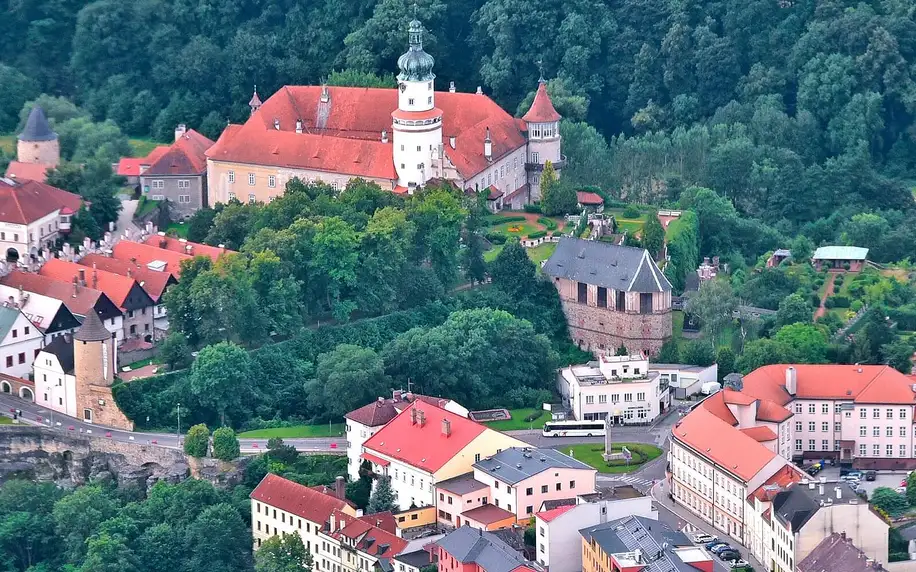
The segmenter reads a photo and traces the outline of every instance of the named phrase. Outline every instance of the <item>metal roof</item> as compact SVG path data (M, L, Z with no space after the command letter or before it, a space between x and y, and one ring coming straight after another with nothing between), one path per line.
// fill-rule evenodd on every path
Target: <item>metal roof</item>
M868 248L849 246L825 246L817 249L812 257L815 260L865 260L869 251Z
M670 283L645 249L621 246L605 242L562 237L555 251L543 266L543 272L548 275L622 291L645 292L663 292L672 290Z
M693 546L690 540L681 532L672 529L660 521L636 516L630 516L580 530L580 534L588 541L594 540L606 554L631 553L639 549L643 562L641 572L696 572L696 568L684 562L672 549L681 546Z
M514 447L503 450L492 456L475 463L473 467L503 482L513 485L549 469L565 468L594 471L593 467L585 464L554 449L522 448Z
M521 566L535 568L536 564L528 561L516 550L500 539L497 535L464 525L450 533L436 543L462 564L475 563L488 572L509 572Z

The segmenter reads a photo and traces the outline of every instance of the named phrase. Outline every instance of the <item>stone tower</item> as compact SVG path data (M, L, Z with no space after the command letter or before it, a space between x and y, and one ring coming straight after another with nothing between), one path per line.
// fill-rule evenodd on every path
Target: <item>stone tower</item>
M523 117L527 127L528 141L528 155L527 160L528 180L530 191L530 201L536 201L540 199L540 175L547 161L551 162L558 175L565 164L561 151L561 143L559 129L560 114L556 111L547 92L545 80L541 77L536 94L530 109Z
M115 377L116 357L115 337L104 326L96 313L90 309L80 329L74 334L74 370L77 404L77 413L80 419L100 425L132 430L133 424L120 410L114 400L111 389Z
M52 130L42 108L36 104L31 110L24 129L18 137L17 152L17 160L22 163L42 164L54 169L60 162L60 148L57 133Z
M423 30L421 23L415 19L409 23L409 49L398 60L398 109L392 113L393 153L394 164L398 177L398 185L407 188L410 193L433 177L442 153L442 110L435 107L434 75L434 58L423 50L422 38Z

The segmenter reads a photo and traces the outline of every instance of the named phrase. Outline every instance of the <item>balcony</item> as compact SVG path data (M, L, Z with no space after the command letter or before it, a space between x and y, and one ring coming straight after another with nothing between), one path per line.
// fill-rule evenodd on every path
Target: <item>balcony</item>
M527 172L541 172L545 166L539 163L525 162L525 167ZM564 169L567 163L567 159L565 155L561 155L560 161L554 162L552 163L555 169L559 170Z

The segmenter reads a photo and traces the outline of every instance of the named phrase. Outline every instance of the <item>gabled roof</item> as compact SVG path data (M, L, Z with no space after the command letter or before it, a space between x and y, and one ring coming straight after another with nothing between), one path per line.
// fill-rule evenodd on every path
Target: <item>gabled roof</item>
M344 417L369 427L378 427L387 423L392 419L412 402L418 400L444 409L451 400L443 398L432 397L410 392L395 391L392 398L379 398L375 401L347 413Z
M104 292L114 304L123 309L131 309L153 305L152 299L144 292L135 279L94 268L88 268L79 264L58 259L49 259L39 270L40 275L63 281L72 281L75 276L79 279L81 270L85 278L85 284ZM133 297L135 299L134 303L130 302Z
M338 539L345 538L349 540L349 545L366 554L380 558L389 558L403 551L408 545L407 541L372 523L385 517L384 513L377 515L373 514L357 518L335 509L332 514L333 528L328 532L329 536ZM389 512L389 516L393 523L393 518Z
M26 225L64 208L69 208L74 212L78 211L83 201L79 196L35 180L13 180L0 178L0 222Z
M849 246L824 246L817 249L812 257L813 260L866 260L869 249L865 248Z
M752 427L738 430L757 441L762 443L776 440L778 436L769 426L760 426L756 427Z
M476 480L472 471L464 474L444 480L440 481L436 484L436 488L458 495L463 495L480 490L488 489L489 485Z
M36 142L56 140L58 136L51 128L43 109L38 105L34 105L29 114L25 127L18 137L19 140L25 142Z
M62 335L55 338L41 350L56 356L64 372L68 374L72 374L74 370L74 361L73 342L71 337Z
M805 476L791 464L787 464L770 477L759 487L753 492L748 495L748 500L755 498L763 502L770 502L775 498L776 494L790 485L801 481Z
M493 533L477 529L464 525L451 532L436 543L451 556L463 564L469 564L474 563L487 572L510 572L521 567L538 567L533 563L528 561L518 552Z
M146 265L118 259L98 254L90 254L80 259L79 264L90 268L95 267L100 270L135 279L155 303L159 302L167 286L178 282L170 272L162 272L149 269Z
M21 314L20 310L17 308L4 305L0 305L0 342L6 337Z
M546 471L560 469L572 469L596 472L594 468L562 453L555 449L545 448L512 447L503 450L474 464L475 468L502 482L513 485Z
M577 191L577 202L582 205L602 205L604 201L601 196L595 193L591 192L581 191Z
M785 390L787 368L794 367L797 383L795 398L847 400L857 403L892 404L916 404L916 394L912 389L912 381L905 375L886 365L843 365L773 364L756 369L744 377L743 392L785 405L794 398Z
M206 151L215 143L191 128L183 134L170 146L166 152L156 159L142 175L199 175L206 172Z
M461 513L461 516L474 521L485 525L489 525L495 523L508 519L515 519L515 514L508 510L497 506L493 504L487 503L465 511Z
M31 180L44 183L47 179L47 171L53 168L51 165L42 163L26 163L15 161L11 161L6 170L6 177L11 179L20 180Z
M680 547L695 548L684 533L673 529L663 522L638 516L629 516L585 528L579 531L585 541L596 543L607 556L626 553L640 559L639 568L640 572L695 572L698 568L683 560L675 548ZM701 559L690 562L708 561L712 567L711 557L706 553L700 553ZM642 553L637 557L632 554L638 550Z
M875 562L859 548L854 545L851 537L847 537L845 533L838 533L834 532L822 540L804 559L797 563L796 572L880 572L886 569L881 564Z
M793 416L793 413L786 408L772 401L765 399L759 399L758 404L756 419L760 421L765 421L779 423L784 421Z
M158 234L149 236L143 243L147 245L174 252L185 254L192 256L205 256L210 258L215 262L222 254L235 252L224 248L212 246L167 236L162 233Z
M481 434L489 429L471 420L425 403L414 402L364 443L363 447L367 451L399 460L419 469L432 473L438 470ZM451 434L447 436L443 434L443 421L449 421ZM414 411L426 419L422 424L413 422Z
M180 278L180 265L183 260L191 260L192 256L153 245L125 240L119 240L112 249L112 258L123 262L137 264L146 266L152 263L161 266L160 262L165 264L163 273L170 274L176 278Z
M555 110L546 88L546 82L541 80L530 109L523 117L524 121L530 123L546 123L559 121L561 118L560 114Z
M286 479L269 472L261 481L250 494L250 498L268 505L285 511L308 520L324 528L329 521L331 514L344 508L347 503L335 497L321 493L313 489Z
M0 279L0 284L17 288L21 287L24 291L36 293L62 301L73 314L80 316L85 316L97 306L99 310L109 305L112 311L102 315L105 320L121 313L105 294L98 290L76 285L69 281L64 281L18 270L15 270Z
M32 292L27 292L11 286L0 284L0 300L9 304L18 304L24 315L38 328L45 333L52 333L63 330L68 330L79 325L78 321L64 303L58 299Z
M645 249L621 246L599 241L580 240L576 238L562 237L555 251L541 269L547 275L604 287L615 290L647 293L652 292L664 292L672 290L670 283Z
M575 504L567 504L569 505L564 505L548 510L543 511L536 513L536 517L548 523L559 517L575 507Z

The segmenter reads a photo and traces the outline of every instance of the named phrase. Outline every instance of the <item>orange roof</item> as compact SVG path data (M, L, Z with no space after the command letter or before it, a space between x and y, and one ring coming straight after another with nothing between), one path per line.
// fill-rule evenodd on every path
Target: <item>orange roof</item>
M490 185L487 190L489 191L487 199L490 200L495 200L503 196L505 194L494 185Z
M143 175L177 175L200 174L206 172L206 151L213 146L214 142L192 129L187 131L167 149L167 151L153 161Z
M677 423L672 432L675 440L693 449L699 454L715 462L725 470L746 481L750 480L776 456L774 452L741 431L737 430L702 406L695 409Z
M786 408L770 400L762 399L758 401L758 407L756 417L757 420L778 423L782 422L793 416L793 413Z
M242 127L227 129L206 155L212 159L244 163L295 167L393 180L397 179L393 161L393 142L381 143L382 130L391 131L392 112L398 109L398 90L375 88L329 87L329 102L321 103L322 86L287 86L278 90ZM495 160L525 145L526 138L517 121L487 96L467 93L435 92L436 103L443 115L442 129L444 154L463 177L470 178L488 168L490 163L484 155L484 139L489 126L492 143L492 155ZM295 133L296 121L303 120L303 134ZM455 137L455 147L450 146L451 137ZM279 121L280 129L275 128L275 120Z
M332 513L335 527L328 534L336 539L347 538L354 542L349 544L361 552L378 557L389 557L399 554L408 546L408 542L383 528L372 524L375 518L384 519L393 518L390 513L372 514L357 518L337 510Z
M431 405L414 402L364 443L364 449L374 454L379 454L402 461L412 466L431 473L438 470L488 428L471 420ZM412 423L413 411L424 414L425 422L421 425ZM450 421L451 435L445 436L442 431L442 420Z
M5 176L11 178L18 180L31 180L41 182L47 181L47 171L53 168L51 165L42 163L26 163L15 161L11 161L7 168Z
M160 299L166 288L171 283L177 282L171 273L151 270L146 266L138 263L118 259L97 254L91 254L84 257L79 261L80 266L95 267L100 270L136 279L145 292L157 303Z
M224 253L230 253L234 251L223 248L192 242L159 234L148 236L144 244L165 250L184 254L192 256L205 256L211 258L214 262Z
M577 202L582 205L603 205L603 200L600 195L595 193L582 191L577 191Z
M346 501L327 495L305 486L283 478L269 472L251 493L250 498L293 514L323 526L329 521L331 514L347 505Z
M769 426L757 426L738 430L742 432L760 443L776 440L778 436Z
M732 426L738 425L737 419L727 406L724 398L725 392L719 391L703 400L701 403L702 407L726 423Z
M780 490L784 489L792 483L799 482L804 478L800 471L796 469L791 465L787 464L773 475L752 493L747 496L749 501L752 497L765 502L770 502Z
M785 388L786 368L795 367L797 383L796 398L849 400L858 403L916 404L916 394L912 391L910 378L886 365L837 365L775 364L761 367L745 376L743 391L752 395L769 399L783 405L792 400Z
M752 404L757 400L754 397L734 390L729 388L727 388L721 391L725 403L729 404L742 405L747 406Z
M555 110L546 88L546 82L542 80L539 83L538 88L531 106L527 113L523 116L523 120L530 123L546 123L559 121L561 118L560 114Z
M536 513L537 517L546 522L550 522L561 515L568 511L577 505L564 505L549 510L543 511Z
M74 213L79 210L83 200L77 195L34 180L19 180L11 181L0 179L0 221L10 223L25 225L38 220L54 212L66 207L72 209Z
M71 282L74 277L78 277L81 270L84 274L86 285L105 293L117 307L124 309L135 286L139 288L138 283L132 278L97 269L88 268L76 263L52 258L45 263L39 271L39 275L66 282Z
M139 176L142 164L144 164L145 158L123 157L119 160L116 172L117 175L126 177L135 176L133 177Z
M390 461L381 458L376 455L369 453L365 452L360 455L361 459L362 458L369 461L374 464L380 466L390 466Z
M0 279L0 284L18 288L62 301L72 313L81 316L86 316L96 305L99 299L103 297L108 300L107 296L99 290L83 287L76 288L71 281L63 281L36 274L15 270Z
M180 275L180 261L191 259L192 256L146 244L124 240L120 240L114 247L112 253L113 258L125 262L146 265L157 261L166 263L165 271L177 279Z

